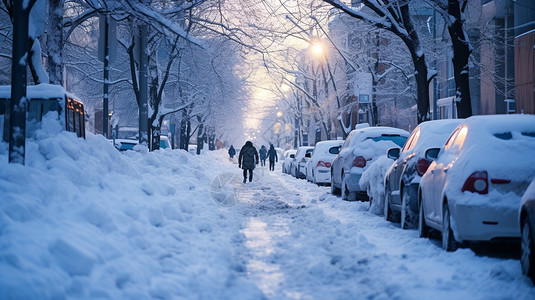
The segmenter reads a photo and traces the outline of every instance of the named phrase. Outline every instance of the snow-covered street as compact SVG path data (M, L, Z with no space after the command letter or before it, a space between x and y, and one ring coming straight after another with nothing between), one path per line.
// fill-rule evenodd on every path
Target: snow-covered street
M267 173L252 184L246 184L247 191L233 212L240 221L241 233L235 244L244 267L245 277L253 281L268 298L279 299L429 299L433 297L440 299L535 299L534 287L521 275L518 259L476 256L472 250L462 249L454 253L443 252L437 240L418 239L416 230L403 231L380 217L367 212L369 203L347 202L329 194L329 188L316 186L277 172Z
M30 141L27 166L6 163L7 148L0 149L0 237L0 299L47 299L56 298L81 299L430 299L535 299L535 286L522 274L517 254L477 255L469 248L450 253L441 250L438 240L418 239L416 230L405 230L368 211L368 202L345 202L330 194L328 187L320 187L281 173L279 163L273 173L266 168L256 168L253 183L241 184L241 171L222 150L195 156L180 150L163 150L152 152L117 152L105 138L91 135L84 141L67 132L58 133L45 126L37 141ZM233 173L238 181L230 181L222 191L236 195L237 201L224 205L213 194L215 180Z

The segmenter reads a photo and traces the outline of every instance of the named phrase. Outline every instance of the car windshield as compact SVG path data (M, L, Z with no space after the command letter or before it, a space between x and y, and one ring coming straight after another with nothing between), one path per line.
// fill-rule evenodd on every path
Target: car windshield
M134 143L121 143L120 150L133 150L133 148L137 145Z
M391 141L398 145L399 147L403 147L407 139L408 138L403 136L397 135L385 135L387 134L376 137L371 137L367 138L370 139L374 141L374 142L385 141Z

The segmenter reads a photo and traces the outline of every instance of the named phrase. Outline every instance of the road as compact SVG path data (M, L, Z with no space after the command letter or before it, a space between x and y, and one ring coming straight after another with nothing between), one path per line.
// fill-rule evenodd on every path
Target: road
M399 225L387 222L381 217L368 212L368 203L343 201L338 197L330 195L328 187L320 187L281 173L279 168L274 173L262 168L255 170L255 179L252 183L240 184L236 189L238 203L230 209L239 224L240 231L233 239L233 253L238 265L236 269L239 275L255 283L268 299L504 299L535 299L535 288L521 273L520 266L515 254L490 251L491 255L477 255L472 249L461 249L453 253L448 253L441 250L438 240L418 239L416 230L400 230Z

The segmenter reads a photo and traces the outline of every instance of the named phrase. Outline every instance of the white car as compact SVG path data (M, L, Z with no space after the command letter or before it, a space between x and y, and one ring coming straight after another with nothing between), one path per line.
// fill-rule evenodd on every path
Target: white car
M330 140L326 141L318 142L315 147L313 151L309 160L306 165L306 180L316 184L330 184L331 178L331 164L334 159L339 152L344 140Z
M359 182L363 172L379 157L385 155L390 148L397 147L403 147L409 135L407 131L401 129L389 127L378 126L376 127L368 127L352 130L343 144L339 154L333 161L331 168L331 193L336 194L341 193L342 199L347 200L355 200L358 198L362 200L367 200L368 198L366 189L360 186Z
M519 223L521 230L521 258L520 260L523 273L531 279L535 285L535 179L534 179L524 194L521 200L521 204L519 216Z
M309 158L305 156L307 153L311 153L313 151L314 147L307 146L303 146L298 148L297 152L296 152L294 160L292 160L290 167L290 174L295 177L301 179L305 179L306 177L306 173L305 167L307 162Z
M433 160L427 171L422 177L420 182L419 233L422 238L428 236L430 227L442 232L442 248L447 251L454 251L464 241L488 241L504 238L520 238L520 229L518 218L521 197L535 174L535 115L491 115L489 116L474 116L467 119L456 128L442 148L431 148L426 151L426 158Z
M295 153L296 155L297 150L288 150L284 153L283 157L282 170L283 173L290 174L290 168L292 160L295 158Z
M423 122L416 127L411 134L403 149L397 148L393 148L389 150L387 156L391 159L395 160L385 174L384 178L377 178L385 184L384 216L386 220L394 222L400 221L402 230L417 224L418 208L418 190L421 177L426 171L431 162L425 158L425 150L429 148L442 146L446 141L454 130L463 120L461 119L444 119Z

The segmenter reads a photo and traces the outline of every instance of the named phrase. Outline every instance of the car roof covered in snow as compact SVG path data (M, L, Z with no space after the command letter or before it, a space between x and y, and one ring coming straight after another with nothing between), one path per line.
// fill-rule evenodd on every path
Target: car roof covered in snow
M328 152L328 150L333 147L339 146L343 144L344 140L326 140L328 141L324 141L318 142L315 146L315 148L314 153L319 152L329 153Z
M402 129L390 127L382 126L373 126L375 127L370 127L358 129L351 131L346 141L348 140L352 148L356 143L361 142L371 137L377 137L383 135L398 135L408 137L410 133Z
M442 120L437 120L427 121L422 123L417 126L414 130L420 129L420 135L414 147L412 147L411 152L424 152L426 149L431 148L439 147L443 146L457 126L463 122L464 122L464 119L446 119Z

